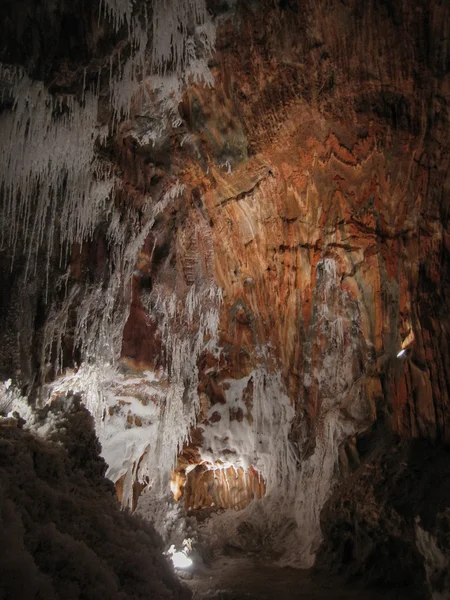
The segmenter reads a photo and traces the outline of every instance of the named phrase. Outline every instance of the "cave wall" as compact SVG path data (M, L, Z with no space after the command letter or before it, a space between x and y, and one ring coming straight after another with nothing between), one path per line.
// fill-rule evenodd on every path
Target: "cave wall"
M215 89L188 92L188 105L194 130L199 129L201 148L218 162L227 157L233 173L215 172L203 182L216 259L215 276L225 292L229 315L221 321L227 344L231 342L230 368L243 375L256 345L271 343L291 397L313 423L327 394L315 372L330 377L324 370L324 354L335 357L341 340L345 348L355 344L348 381L335 384L337 394L344 396L353 383L362 378L376 407L389 412L394 430L404 436L448 439L448 391L445 355L448 342L446 316L448 246L446 120L445 97L448 93L448 56L436 40L445 40L445 5L411 5L375 3L334 7L333 3L287 4L283 7L245 5L239 24L218 31ZM321 278L328 278L327 266L336 272L336 299L330 315L320 315ZM406 362L393 360L403 346L411 348ZM347 365L338 365L344 380ZM433 28L441 23L440 34Z
M403 588L411 598L449 598L450 546L449 542L450 492L448 473L450 461L448 449L425 440L395 441L384 436L377 441L358 469L333 491L322 512L321 523L324 539L315 568L338 572L346 577L362 580L367 585L376 586L386 591L393 588Z
M175 55L166 57L164 87L158 67L146 74L141 62L154 54L155 28L143 44L136 21L130 38L126 12L94 15L88 5L59 3L57 13L32 2L3 4L4 63L22 65L32 79L42 80L52 98L73 94L76 108L87 88L95 101L95 143L89 168L102 191L95 214L86 220L77 213L76 195L66 196L66 182L58 183L51 208L55 249L36 262L35 302L18 316L9 291L21 287L21 270L15 267L4 288L2 334L7 350L2 352L2 376L33 387L41 400L74 388L85 393L86 403L96 417L104 452L124 504L136 505L136 485L158 480L184 493L185 507L240 506L262 495L287 504L306 541L301 560L308 565L318 546L320 509L337 479L359 462L356 439L375 422L384 424L402 439L424 438L447 443L450 439L448 336L449 259L448 190L449 7L445 1L243 1L209 2L202 17L190 30L197 55L208 61L206 82L196 81L196 63L183 58L181 85L172 82L178 74ZM76 234L59 236L59 201L73 207ZM13 113L8 78L4 76L3 118ZM205 32L215 27L215 51L208 53ZM88 205L100 197L89 185L83 195ZM68 158L64 164L78 187L77 173ZM190 3L171 3L189 14ZM253 472L261 475L265 485L255 483ZM217 488L216 468L225 482ZM233 473L239 489L231 494ZM25 258L28 238L24 235L22 253ZM22 356L33 358L25 370Z
M324 3L240 4L234 17L222 16L212 68L215 88L188 88L180 107L190 144L196 149L196 160L185 158L183 177L194 200L199 189L204 206L190 208L185 224L177 227L177 258L181 256L181 274L187 286L211 275L208 263L213 249L215 279L223 291L219 337L222 353L218 365L206 357L200 364L203 431L213 429L209 444L224 432L215 425L223 419L225 431L236 418L252 419L244 405L217 410L229 397L229 378L241 381L258 366L279 372L296 414L292 435L306 456L313 452L321 424L331 412L344 431L338 444L381 418L402 438L428 438L448 441L448 376L447 372L448 324L445 308L448 296L448 150L447 135L448 59L445 5L372 3L364 5ZM269 357L262 355L261 348L270 347ZM396 358L402 348L407 350L404 358ZM178 241L189 238L189 248ZM152 365L153 351L147 357Z

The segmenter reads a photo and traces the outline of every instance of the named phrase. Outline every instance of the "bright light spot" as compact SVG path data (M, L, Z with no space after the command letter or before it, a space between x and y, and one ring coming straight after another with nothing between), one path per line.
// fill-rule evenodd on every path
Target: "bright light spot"
M190 567L192 564L192 560L186 556L183 552L175 552L171 557L173 563L175 568L184 569Z
M402 349L397 355L398 358L404 355L406 351L406 349Z
M5 389L8 390L10 387L12 383L12 381L13 380L9 379L8 380L4 382Z
M190 567L194 562L189 558L188 558L184 552L176 551L173 544L169 549L167 553L171 558L172 561L175 568L180 569L186 569Z

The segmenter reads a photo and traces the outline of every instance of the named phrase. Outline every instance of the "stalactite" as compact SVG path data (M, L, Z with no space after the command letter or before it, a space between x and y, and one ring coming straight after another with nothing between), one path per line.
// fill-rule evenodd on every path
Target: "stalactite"
M272 548L283 556L282 561L285 565L308 567L312 565L321 540L320 527L320 512L335 483L341 442L371 423L372 416L361 385L354 384L361 372L360 359L366 355L366 348L359 334L360 318L357 307L341 287L339 265L333 257L327 257L318 263L314 313L309 337L312 341L306 362L312 369L305 384L315 411L315 429L312 435L306 418L301 421L297 438L290 435L295 415L275 361L271 359L270 348L263 348L260 353L265 365L273 364L273 371L261 366L242 379L223 381L226 404L211 406L208 416L219 413L219 421L201 425L203 441L200 451L203 462L213 468L216 464L256 470L264 480L266 490L262 499L251 502L239 515L228 513L215 515L204 527L204 534L215 539L227 540L236 545L243 544L240 531L246 527L270 538ZM240 423L230 418L230 406L243 410L244 418ZM244 399L251 380L251 409ZM354 415L355 419L343 414L342 407Z
M112 21L113 26L116 31L126 24L130 24L131 20L134 0L99 0L99 16L103 14Z
M38 253L45 252L48 264L54 251L55 235L59 234L60 244L66 248L75 242L81 242L92 234L105 208L112 186L109 169L96 158L94 146L97 139L104 139L106 131L97 126L97 99L93 90L86 92L82 104L73 96L55 98L48 93L42 84L32 81L23 73L16 73L10 92L15 101L12 110L3 112L0 118L1 141L3 149L0 159L0 177L2 193L1 212L2 218L1 245L14 255L23 251L27 258L28 270L31 274L36 269Z
M103 279L83 288L79 285L72 286L60 306L54 305L45 329L42 362L49 367L53 345L57 346L55 372L61 374L63 339L67 332L69 310L76 311L76 323L74 335L74 346L78 347L83 361L116 364L120 356L123 328L128 317L131 298L131 280L138 254L156 219L183 190L183 186L177 180L166 192L160 200L153 204L149 198L141 219L134 211L129 211L125 218L122 212L110 204L111 215L106 236L111 255L110 270ZM62 278L59 285L64 287L70 275L70 270Z
M169 296L156 290L154 307L150 314L156 317L164 340L168 372L167 373L170 383L165 402L161 409L161 417L156 444L155 453L149 460L152 464L161 465L158 482L167 486L169 473L166 466L173 466L184 443L188 441L191 429L195 423L199 407L197 362L202 352L208 351L212 353L218 353L217 340L220 307L222 298L220 288L210 283L197 291L192 285L182 305L176 296Z
M108 12L116 26L128 22L128 39L130 47L130 55L122 65L120 53L114 61L111 57L110 74L110 99L115 119L129 118L132 99L137 100L142 115L155 113L161 122L156 125L156 130L164 128L166 119L175 123L178 117L177 107L183 88L191 81L213 86L214 81L207 63L214 49L215 41L215 28L206 7L205 0L156 0L139 4L134 12L130 12L130 2L115 0L108 0ZM148 132L149 137L154 139L155 132Z
M1 141L4 150L0 158L0 179L2 191L2 218L1 245L16 251L20 235L31 267L35 269L37 252L44 247L48 261L53 250L54 234L59 233L61 245L80 242L91 236L114 185L106 166L97 160L94 143L104 141L108 131L97 126L98 97L95 89L84 90L82 102L72 96L52 97L41 83L32 81L18 68L0 64L0 78L3 82L1 92L13 100L13 109L0 115ZM144 6L143 20L132 14L132 3L127 0L108 0L100 4L100 14L105 10L117 30L126 21L132 53L123 66L119 54L116 65L111 58L110 97L115 121L129 116L131 101L147 76L156 95L146 101L148 110L154 110L154 103L162 102L172 121L177 118L174 112L182 87L189 77L191 64L197 81L202 70L202 81L212 82L206 61L214 45L214 31L203 1L180 0L156 2L152 7ZM147 21L147 8L152 14L151 68L146 67L150 25ZM191 22L200 29L197 37L200 42L195 43L187 25ZM198 60L204 60L200 70ZM165 116L159 111L160 119Z
M171 125L179 126L178 102L183 86L191 79L211 83L207 60L214 46L215 32L204 0L181 0L135 3L128 0L100 0L99 19L107 18L116 32L124 30L129 48L126 60L118 53L111 57L109 91L112 117L109 130L98 126L98 89L84 89L81 100L75 96L53 97L41 83L33 81L20 69L0 64L1 95L13 106L0 115L2 153L0 159L1 211L2 220L1 245L15 257L24 253L27 261L26 278L34 276L40 255L45 254L47 278L55 250L59 252L61 267L66 263L68 251L75 242L81 245L91 238L100 221L106 228L110 270L95 283L72 282L70 268L53 287L61 299L52 305L44 330L41 358L41 382L52 372L60 378L41 389L41 402L69 388L83 393L86 405L94 415L101 440L109 439L108 425L113 417L109 413L112 383L121 379L116 367L120 356L123 328L128 317L131 299L131 282L137 256L158 214L183 192L183 185L176 181L156 204L149 198L142 219L130 209L125 216L115 205L115 194L120 185L106 164L98 158L97 151L121 120L130 117L133 101L139 105L141 114L151 116L152 125L139 133L141 143L157 142ZM196 391L196 360L206 346L212 347L217 333L220 290L211 291L209 281L204 289L192 289L178 318L186 317L181 329L176 326L170 302L178 302L175 296L155 298L154 314L158 318L165 345L167 370L164 376L169 382L167 397L160 399L155 437L147 430L148 441L135 444L118 466L111 450L109 454L111 477L117 478L128 472L125 501L129 502L129 480L136 478L136 462L150 443L157 455L158 477L167 478L178 451L184 442L195 419L198 402ZM81 361L74 373L64 372L64 346L69 330ZM193 311L199 311L204 302L207 307L193 336L184 328L193 329Z

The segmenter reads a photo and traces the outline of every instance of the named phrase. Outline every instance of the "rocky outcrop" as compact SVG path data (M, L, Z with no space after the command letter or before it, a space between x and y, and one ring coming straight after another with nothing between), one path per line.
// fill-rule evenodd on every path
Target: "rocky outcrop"
M131 598L186 599L191 597L191 593L180 584L163 553L162 541L151 526L136 517L121 512L111 482L104 478L106 466L100 454L91 416L75 402L64 418L56 412L47 414L47 421L53 424L53 441L44 441L12 425L0 428L0 518L2 530L0 598L32 599L40 597L48 599L71 598L97 599L101 596L119 600Z
M450 499L448 482L449 472L449 451L423 441L392 443L380 443L354 474L350 475L342 486L338 487L324 507L321 518L324 540L317 563L319 568L334 569L347 576L358 577L368 584L387 589L398 586L409 590L410 598L448 598L449 583L450 549L448 536Z

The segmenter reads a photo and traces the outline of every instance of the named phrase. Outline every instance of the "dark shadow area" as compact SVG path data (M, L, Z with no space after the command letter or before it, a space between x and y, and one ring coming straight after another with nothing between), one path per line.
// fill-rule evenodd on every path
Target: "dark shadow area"
M49 441L44 441L12 424L0 426L0 526L2 542L0 553L0 600L7 600L90 600L187 599L191 594L180 583L163 554L162 541L151 525L134 516L120 510L113 484L103 476L107 467L99 454L100 446L94 432L92 418L76 399Z
M317 569L336 572L350 580L358 580L382 590L388 590L394 587L403 588L411 600L429 598L431 591L444 598L449 591L448 564L450 553L450 450L444 446L421 440L399 442L386 440L368 454L358 470L353 473L334 492L322 511L321 522L324 540L317 562ZM370 439L365 439L363 445L366 449L371 446Z

